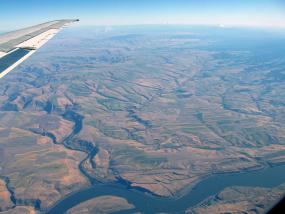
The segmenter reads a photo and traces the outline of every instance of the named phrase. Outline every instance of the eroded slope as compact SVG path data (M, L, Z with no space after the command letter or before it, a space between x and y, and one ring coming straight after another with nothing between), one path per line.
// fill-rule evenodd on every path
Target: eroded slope
M255 46L247 46L243 39L238 37L223 39L201 33L193 33L191 29L164 33L141 31L135 35L126 30L115 30L108 33L89 29L77 30L60 35L16 71L11 73L0 85L0 120L1 124L0 141L1 175L8 177L14 190L16 198L20 198L23 203L37 207L40 199L40 207L45 208L67 193L88 184L83 175L91 182L114 182L118 181L142 188L155 194L165 196L175 196L190 188L204 177L215 173L236 172L258 169L269 164L283 164L285 160L285 126L284 75L283 68L285 60L282 54L283 46L270 37L265 41L249 37ZM238 44L226 46L228 40L235 40ZM47 204L41 199L49 199ZM79 163L82 174L77 167Z

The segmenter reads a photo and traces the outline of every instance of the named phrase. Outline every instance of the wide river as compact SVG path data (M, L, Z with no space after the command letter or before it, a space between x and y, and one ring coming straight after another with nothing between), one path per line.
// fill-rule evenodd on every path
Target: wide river
M250 186L267 187L271 188L279 185L285 182L285 165L281 166L268 167L258 171L247 172L235 174L218 174L205 179L199 183L187 194L177 199L165 198L152 196L148 194L134 190L128 189L120 184L116 185L107 185L99 184L94 186L69 195L60 201L47 212L49 214L65 213L69 209L77 205L90 199L97 198L95 197L110 195L124 198L136 207L130 211L120 212L118 213L132 213L136 211L139 211L143 213L156 213L160 212L173 213L179 213L183 212L188 208L196 205L204 200L208 197L218 193L227 187L239 185L240 186Z

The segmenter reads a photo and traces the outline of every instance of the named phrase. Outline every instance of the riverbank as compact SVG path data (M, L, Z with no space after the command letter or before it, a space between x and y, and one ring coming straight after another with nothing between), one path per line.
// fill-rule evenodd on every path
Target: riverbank
M249 186L272 187L277 186L285 182L285 165L270 167L258 171L235 174L224 175L215 175L204 180L199 183L186 195L178 199L166 198L150 196L149 194L145 194L135 190L130 190L126 189L121 186L100 184L77 192L69 195L57 203L47 211L47 214L64 213L69 209L83 202L96 197L109 195L114 196L121 197L125 199L136 207L136 211L139 211L143 213L172 212L183 211L200 203L207 198L218 193L227 187L234 186Z

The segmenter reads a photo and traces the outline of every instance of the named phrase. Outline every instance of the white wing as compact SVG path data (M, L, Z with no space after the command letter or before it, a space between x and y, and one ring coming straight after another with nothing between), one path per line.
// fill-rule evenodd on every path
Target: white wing
M71 23L79 21L78 19L72 19L68 20L58 20L45 23L23 29L0 35L0 79L25 60L35 52L39 48L43 45L55 35L62 27L66 26Z

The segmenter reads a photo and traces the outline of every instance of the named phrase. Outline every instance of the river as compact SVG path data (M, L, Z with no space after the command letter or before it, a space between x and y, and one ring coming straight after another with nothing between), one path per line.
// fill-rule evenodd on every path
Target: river
M223 190L224 188L232 186L253 186L273 188L285 182L285 165L268 167L255 171L247 171L242 173L218 174L206 178L196 185L193 189L183 196L179 198L169 198L156 196L152 194L144 189L136 188L131 188L130 184L119 180L115 183L104 184L91 177L85 170L83 166L83 162L88 159L92 159L97 154L97 148L91 145L90 143L81 141L74 145L73 138L82 130L82 125L83 117L73 111L68 111L63 115L65 119L67 119L75 123L73 131L64 141L60 143L68 149L80 151L87 153L87 157L81 161L79 168L82 174L89 180L92 185L91 187L70 194L58 202L45 213L50 214L60 214L64 213L71 208L85 201L101 196L117 196L126 199L130 204L134 205L134 209L128 211L118 212L119 213L133 213L138 211L142 213L156 213L160 212L171 213L182 213L188 208L199 204L207 198L216 194Z
M180 198L176 199L157 197L135 190L128 189L121 185L109 184L110 185L99 184L69 195L53 206L47 213L52 214L64 213L69 209L85 201L101 196L111 195L124 198L136 207L131 212L139 211L143 213L156 213L160 212L173 213L179 213L183 212L188 208L196 205L204 200L208 197L218 193L227 187L239 185L240 186L252 186L267 187L271 188L279 185L285 182L285 165L280 166L268 167L261 170L234 174L218 174L205 179L199 183L187 194ZM131 213L127 211L124 213Z

